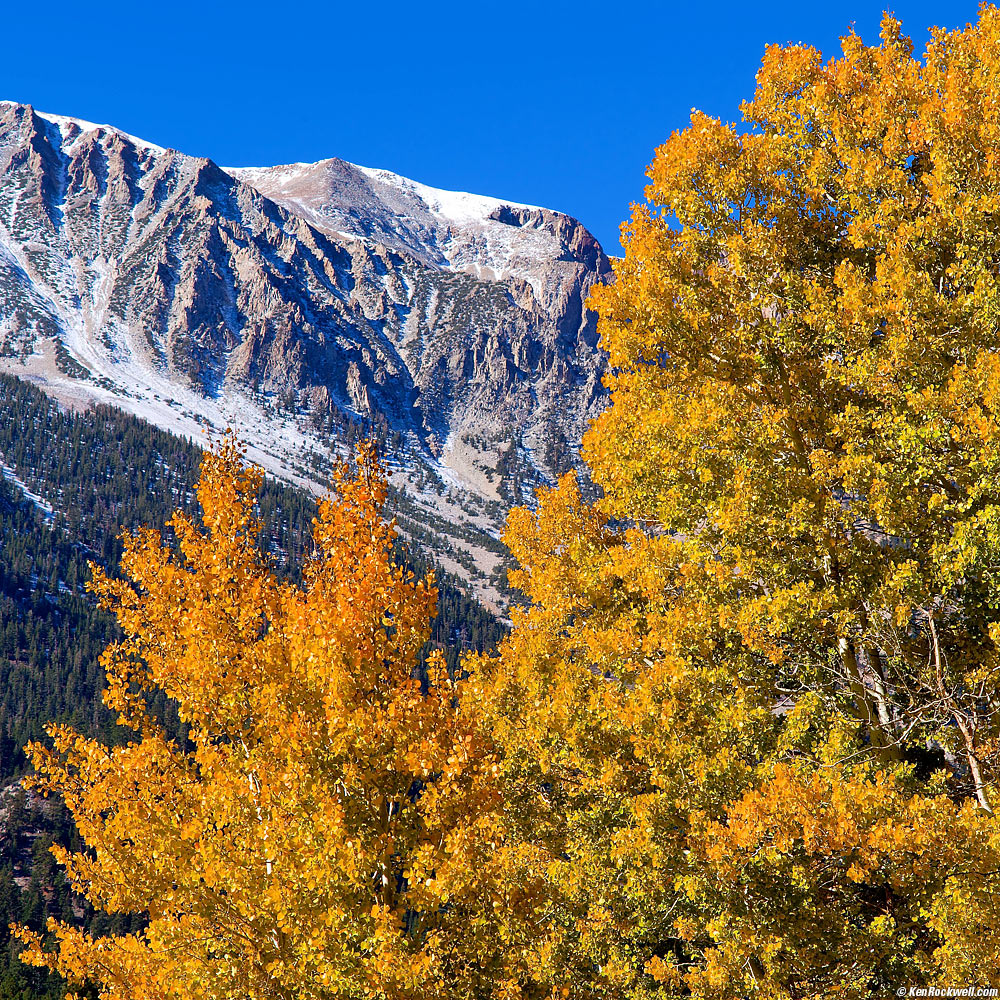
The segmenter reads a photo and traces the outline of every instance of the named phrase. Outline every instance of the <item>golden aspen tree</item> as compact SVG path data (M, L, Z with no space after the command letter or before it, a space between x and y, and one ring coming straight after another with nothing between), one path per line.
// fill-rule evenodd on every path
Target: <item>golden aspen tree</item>
M437 601L433 580L415 578L392 559L393 528L381 518L387 483L370 444L359 448L357 476L338 468L332 496L320 503L302 586L279 580L256 541L261 527L253 508L262 473L243 464L239 447L229 439L204 459L197 489L202 524L180 512L171 521L176 551L152 528L127 537L120 580L95 568L92 588L117 616L124 637L104 653L108 704L135 736L123 747L108 747L62 726L50 726L51 747L31 746L35 788L62 796L87 847L79 853L56 852L74 887L100 910L145 914L149 921L139 934L93 938L69 925L50 921L54 948L24 930L24 960L57 970L73 983L92 982L104 1000L485 996L518 954L503 941L504 902L488 894L488 872L504 860L493 850L496 797L487 748L456 707L462 684L449 678L437 653L429 658L426 689L414 673ZM147 694L160 691L173 700L188 736L171 742L147 710Z
M615 375L614 403L586 440L594 472L615 510L685 536L691 551L729 565L744 578L731 600L746 643L778 659L814 644L823 669L839 671L839 685L875 751L891 759L905 742L933 738L961 759L981 805L988 810L994 723L992 708L995 659L993 589L1000 487L995 416L998 366L997 283L1000 111L996 106L998 13L987 7L979 24L959 33L936 32L922 63L894 20L886 19L878 48L847 36L842 57L824 65L816 51L798 46L768 49L754 100L743 107L747 133L701 116L661 147L651 168L649 194L657 211L636 210L614 283L594 297Z
M613 529L602 513L584 503L574 476L566 476L557 490L543 496L536 515L522 509L512 514L505 538L520 566L510 578L531 600L530 608L512 610L513 630L496 655L468 663L473 673L462 704L488 728L498 748L508 802L506 833L509 842L533 846L532 871L543 869L547 935L536 940L530 987L580 997L645 996L657 986L644 967L653 959L680 955L683 942L674 924L687 907L676 881L688 870L690 813L700 807L715 816L753 781L757 754L776 741L770 680L738 645L719 635L716 610L693 590L679 588L681 551L673 538Z
M922 60L888 15L874 47L851 34L834 60L802 45L768 47L741 129L697 113L655 153L646 197L627 224L613 282L591 293L611 367L612 404L584 438L584 455L604 498L588 507L571 479L510 520L508 540L521 565L513 579L531 599L497 657L474 662L473 699L497 738L506 780L523 805L510 834L549 850L546 881L562 942L545 957L549 976L597 996L870 997L898 985L988 985L1000 978L1000 835L994 819L1000 763L1000 116L1000 11L984 5L977 22L957 31L934 30Z

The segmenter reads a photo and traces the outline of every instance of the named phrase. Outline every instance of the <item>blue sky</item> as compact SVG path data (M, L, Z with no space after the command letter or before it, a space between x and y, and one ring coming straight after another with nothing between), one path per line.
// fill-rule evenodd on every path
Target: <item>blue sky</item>
M874 42L883 2L803 0L795 3L685 2L510 0L506 3L326 2L118 2L22 2L3 9L4 56L0 64L0 98L29 102L41 110L106 122L165 146L209 157L224 165L263 165L335 156L395 171L426 183L558 208L580 218L613 253L631 201L642 199L643 173L656 145L687 121L692 107L732 120L748 95L766 42L806 41L832 55L849 24ZM922 2L896 2L893 9L922 48L929 24L953 27L975 18L979 4L965 0Z

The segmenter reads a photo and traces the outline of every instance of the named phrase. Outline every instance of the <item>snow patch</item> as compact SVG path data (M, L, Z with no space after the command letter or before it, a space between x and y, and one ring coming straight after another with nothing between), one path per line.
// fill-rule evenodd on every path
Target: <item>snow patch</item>
M20 478L12 467L0 460L0 471L6 479L15 484L23 494L36 508L42 512L44 520L51 525L54 515L54 507L40 495L31 490L25 482Z
M363 174L412 194L419 198L432 213L458 224L487 220L491 213L503 206L538 211L538 207L466 192L459 192L436 188L407 178L387 170L354 165Z
M95 131L102 131L119 135L135 146L153 153L160 154L167 152L165 148L137 137L111 125L94 123L80 118L58 115L39 111L35 108L34 112L38 117L58 126L64 138L70 126L74 125L80 129L81 133L89 133ZM13 106L18 106L17 102L2 100L0 105Z

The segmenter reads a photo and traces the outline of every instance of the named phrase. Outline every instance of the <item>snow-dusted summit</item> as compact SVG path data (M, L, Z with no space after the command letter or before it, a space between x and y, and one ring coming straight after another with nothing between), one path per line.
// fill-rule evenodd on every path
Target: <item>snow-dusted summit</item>
M33 379L68 402L110 401L144 415L165 429L192 434L202 426L235 426L252 447L252 455L288 479L322 481L328 460L351 435L373 427L392 437L399 463L398 478L433 528L435 517L457 528L457 536L495 528L505 509L531 481L557 473L604 397L594 321L582 305L588 289L610 270L599 244L578 222L559 212L428 187L390 173L332 159L313 164L231 169L142 141L113 128L40 112L27 105L0 102L0 353L4 368Z

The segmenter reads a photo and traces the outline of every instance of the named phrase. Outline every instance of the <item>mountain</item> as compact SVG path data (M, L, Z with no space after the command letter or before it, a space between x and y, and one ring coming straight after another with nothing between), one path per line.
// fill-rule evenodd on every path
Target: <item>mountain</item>
M169 431L203 439L203 429L236 428L250 447L250 456L289 482L322 489L331 460L357 435L375 432L386 442L402 497L400 527L427 542L449 569L465 574L482 598L496 598L501 551L494 539L508 507L575 462L574 445L605 399L594 318L582 306L591 284L609 276L609 263L597 241L575 220L558 212L434 188L337 159L259 169L230 169L140 140L111 127L38 112L26 104L0 103L0 368L35 383L73 408L111 402Z

